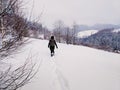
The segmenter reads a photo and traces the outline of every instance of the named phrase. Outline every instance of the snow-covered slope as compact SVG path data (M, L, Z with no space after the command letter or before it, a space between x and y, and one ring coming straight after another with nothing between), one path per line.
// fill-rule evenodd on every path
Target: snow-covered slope
M120 29L116 29L114 30L112 31L116 33L120 32Z
M40 63L40 68L38 72L35 77L31 80L31 82L22 88L20 89L23 90L120 90L120 56L119 54L111 53L99 50L93 49L86 47L82 46L78 46L62 44L58 44L58 49L55 50L55 56L51 57L50 54L50 52L47 46L48 42L49 41L43 40L30 39L31 42L29 43L21 49L21 53L19 52L18 54L11 56L15 58L7 61L9 62L7 63L11 63L15 66L19 64L24 62L24 61L28 56L32 56L32 58L34 62Z
M84 30L86 31L82 31L78 33L77 37L82 38L84 38L89 36L98 32L98 30Z

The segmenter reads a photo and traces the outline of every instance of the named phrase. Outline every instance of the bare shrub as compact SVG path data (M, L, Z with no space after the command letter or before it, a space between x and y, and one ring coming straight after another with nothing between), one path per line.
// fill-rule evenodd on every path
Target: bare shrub
M30 62L26 61L25 64L15 69L12 68L12 66L9 66L6 70L2 71L0 71L0 90L16 90L21 87L25 85L33 78L36 73L37 73L38 69L37 68L35 72L34 70L35 68L35 64L33 64Z
M26 37L28 33L27 30L28 30L27 23L27 19L24 19L24 15L23 14L20 10L21 0L0 0L0 58L0 62L2 62L1 60L4 60L4 56L5 57L9 55L21 46L24 45L27 39L23 40L23 38L25 35ZM27 61L26 61L24 65L21 66L16 68L17 69L13 69L13 66L7 66L7 69L0 70L0 90L16 90L21 87L28 83L33 77L36 73L38 71L34 71L35 65L36 64L31 63ZM6 66L2 67L5 68Z

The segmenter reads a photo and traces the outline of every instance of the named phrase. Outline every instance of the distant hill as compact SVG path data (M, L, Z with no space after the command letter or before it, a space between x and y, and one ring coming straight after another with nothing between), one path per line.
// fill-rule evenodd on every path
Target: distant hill
M94 32L90 30L86 31L82 31L79 33L78 34L81 39L80 43L84 45L92 47L101 49L113 52L120 53L120 29L103 29L105 30L100 30L99 32L99 29L97 33L93 33L93 34L90 32Z
M108 24L96 24L92 26L84 25L80 25L78 26L78 30L76 31L87 30L101 30L110 28L111 30L111 28L116 29L120 29L120 25Z
M83 38L88 37L98 32L100 30L84 30L86 31L82 31L78 32L77 37L79 38Z

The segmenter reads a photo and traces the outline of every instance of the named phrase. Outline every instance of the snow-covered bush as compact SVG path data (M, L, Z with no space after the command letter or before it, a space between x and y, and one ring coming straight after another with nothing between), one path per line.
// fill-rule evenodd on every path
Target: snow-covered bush
M20 10L21 0L0 0L0 67L1 65L2 60L13 52L20 46L24 44L23 36L27 36L28 32L27 25L27 21L24 17L21 11ZM34 75L33 71L34 65L27 65L30 63L26 62L24 65L19 67L14 70L12 68L13 66L8 67L8 69L6 69L5 70L6 66L1 67L4 68L2 71L0 68L0 90L16 90L21 87L25 85Z
M0 7L1 8L0 11L0 52L7 50L8 50L12 47L18 42L21 42L22 41L22 37L27 35L27 23L25 22L27 22L26 18L25 20L21 11L20 13L20 8L21 0L1 0L0 3L1 4Z

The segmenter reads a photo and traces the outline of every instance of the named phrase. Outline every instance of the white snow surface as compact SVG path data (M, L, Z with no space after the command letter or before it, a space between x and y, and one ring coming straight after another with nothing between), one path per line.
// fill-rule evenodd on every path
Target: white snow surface
M120 54L118 54L107 52L100 50L90 48L82 46L77 46L72 45L60 44L58 42L58 49L55 49L55 56L51 57L50 54L49 48L47 47L48 43L48 41L46 40L32 39L30 39L28 44L21 48L17 54L13 54L11 57L13 58L6 58L8 59L3 61L12 64L16 67L20 64L23 64L25 60L28 56L31 56L32 57L32 61L38 63L36 64L40 64L40 67L38 72L34 78L30 81L31 82L20 89L21 90L120 90Z
M77 37L82 38L84 38L92 35L98 32L98 30L86 30L84 31L80 31L77 36Z
M120 29L116 29L114 30L112 31L116 33L120 32Z

